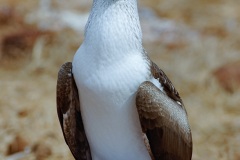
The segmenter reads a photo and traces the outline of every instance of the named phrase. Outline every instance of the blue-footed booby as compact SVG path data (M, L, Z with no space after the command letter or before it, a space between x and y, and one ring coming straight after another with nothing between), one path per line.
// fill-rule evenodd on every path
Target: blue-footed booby
M139 20L137 4L137 0L94 0L89 18L85 28L85 35L84 40L75 55L72 62L67 62L61 67L58 75L57 90L57 107L58 115L64 137L67 144L76 160L190 160L192 156L192 138L185 108L183 103L177 91L171 82L162 70L153 62L149 58L142 45L142 33Z

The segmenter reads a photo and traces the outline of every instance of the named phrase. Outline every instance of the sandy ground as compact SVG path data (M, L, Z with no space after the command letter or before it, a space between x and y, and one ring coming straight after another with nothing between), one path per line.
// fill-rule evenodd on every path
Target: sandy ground
M213 72L220 67L226 64L240 61L240 34L239 30L240 24L240 0L204 0L200 1L180 0L151 0L145 1L141 0L140 5L154 10L157 17L174 23L172 30L166 30L157 39L144 40L144 45L150 56L166 73L179 91L187 109L193 137L194 148L193 153L193 160L240 160L240 89L234 89L230 92L224 89L214 77ZM68 28L51 31L40 31L36 23L27 24L25 19L29 14L34 13L38 7L38 2L27 0L23 2L15 0L0 0L0 38L1 42L0 63L0 159L13 160L19 159L24 160L44 159L48 160L73 159L64 141L57 118L55 97L57 73L60 66L67 61L71 61L74 54L83 39L82 34ZM64 7L85 11L89 10L89 2L75 6L70 3ZM153 33L162 31L153 32L150 27L145 27L143 37L148 37ZM171 35L178 35L170 40L166 39ZM59 9L59 4L52 5Z

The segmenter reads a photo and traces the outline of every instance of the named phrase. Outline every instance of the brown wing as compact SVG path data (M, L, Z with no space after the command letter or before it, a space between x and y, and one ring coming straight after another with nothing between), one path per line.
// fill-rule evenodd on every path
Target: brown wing
M153 62L151 62L151 72L155 79L158 79L161 84L162 85L165 92L169 97L176 101L180 103L181 106L183 106L183 103L180 97L178 92L175 88L172 83L168 78L164 72Z
M145 82L141 84L138 90L136 100L136 104L138 111L142 128L148 139L153 156L157 160L190 160L192 156L192 140L191 131L188 123L187 114L181 99L178 93L170 81L164 73L154 64L154 77L159 79L164 88L165 93L159 90L155 85L150 82Z
M68 62L61 66L59 73L58 72L57 91L57 111L60 123L65 140L71 151L76 160L92 160L91 156L90 149L85 133L83 124L80 110L80 106L78 92L74 79L72 72L72 62Z

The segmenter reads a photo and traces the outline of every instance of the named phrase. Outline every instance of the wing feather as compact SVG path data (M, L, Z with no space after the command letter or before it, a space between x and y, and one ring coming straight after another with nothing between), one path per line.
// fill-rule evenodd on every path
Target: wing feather
M74 79L72 72L72 62L68 62L63 65L62 66L58 74L57 89L57 111L60 123L65 140L71 151L76 160L92 160L91 156L90 149L84 129L82 118L80 110L80 106L78 92Z
M159 89L152 83L147 81L142 83L139 88L137 94L136 99L136 103L143 132L145 133L148 139L152 154L155 160L191 160L192 154L192 140L191 131L188 123L187 114L182 101L178 93L170 81L164 73L154 63L152 71L154 70L155 73L153 73L154 77L160 81L164 89L164 93Z
M151 72L154 77L154 78L158 79L161 84L162 85L165 92L169 97L178 102L182 105L183 105L182 99L181 98L178 92L175 88L172 83L166 75L155 63L151 61Z

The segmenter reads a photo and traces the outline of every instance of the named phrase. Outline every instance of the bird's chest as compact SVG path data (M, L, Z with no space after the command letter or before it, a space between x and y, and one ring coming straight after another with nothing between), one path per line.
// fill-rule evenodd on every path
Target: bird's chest
M126 104L129 99L134 96L139 86L144 80L143 76L132 76L131 71L129 71L114 69L114 67L110 67L103 70L100 69L90 73L93 74L84 79L79 80L77 84L79 91L81 107L85 110L93 109L95 113L99 109L98 115L100 111L105 111L105 113L109 112L113 112L119 110L124 107L127 107Z
M83 58L76 55L73 62L73 71L76 82L80 95L80 102L85 101L89 103L97 103L94 107L98 107L98 104L110 104L114 107L120 106L124 104L131 96L135 94L140 84L148 79L149 75L148 65L140 54L133 54L135 55L124 57L114 58L110 56L108 57L100 56L92 58L87 56L87 55Z
M148 74L147 65L133 66L134 61L130 62L117 63L114 65L102 66L93 70L90 68L86 68L75 66L74 76L79 92L81 109L84 125L91 149L92 154L95 155L101 159L111 159L115 157L126 159L126 157L121 157L124 155L128 157L132 157L134 159L135 154L142 155L141 151L145 153L145 147L141 138L141 128L135 104L135 95L139 86L142 82L147 80ZM109 155L108 156L109 152L113 154ZM141 62L137 63L141 65Z

